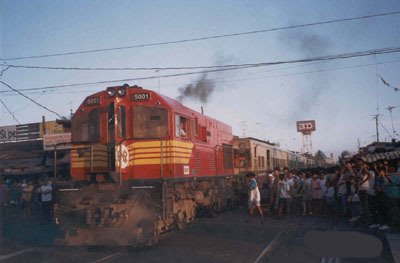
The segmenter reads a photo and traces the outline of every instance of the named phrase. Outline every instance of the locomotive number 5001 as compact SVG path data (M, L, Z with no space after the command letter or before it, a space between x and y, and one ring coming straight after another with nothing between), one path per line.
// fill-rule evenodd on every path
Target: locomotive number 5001
M140 100L149 100L150 98L150 97L149 93L135 93L134 95L133 93L131 99L135 101Z

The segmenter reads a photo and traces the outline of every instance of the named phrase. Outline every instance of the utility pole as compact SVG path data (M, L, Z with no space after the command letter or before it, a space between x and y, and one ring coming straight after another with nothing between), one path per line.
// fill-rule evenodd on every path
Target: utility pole
M239 124L240 127L243 127L241 128L242 130L242 136L245 137L245 132L247 129L247 121L241 121Z
M70 118L72 121L73 112L72 105L73 101L71 101L67 103L69 105L70 111Z
M380 114L375 114L377 115L373 115L373 119L375 119L376 131L376 142L379 143L379 130L378 125L379 119L378 121L379 115Z
M377 56L375 52L374 57L375 64L376 82L376 108L377 112L375 116L374 115L376 126L376 140L378 144L379 142L379 134L378 123L379 113L380 115L379 108L379 86L378 81L379 83L378 76L378 69Z
M392 110L400 106L388 106L386 109L390 112L391 122L392 128L393 138L395 139L397 134L394 128L393 118L392 114Z

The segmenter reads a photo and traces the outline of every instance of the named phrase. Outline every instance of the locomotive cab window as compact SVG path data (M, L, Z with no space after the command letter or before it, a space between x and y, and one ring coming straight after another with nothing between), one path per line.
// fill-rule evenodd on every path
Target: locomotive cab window
M162 138L168 136L168 113L167 109L159 107L137 106L132 108L133 115L133 136L135 139L158 138Z
M72 141L82 141L97 142L100 136L99 128L100 130L99 122L99 118L100 114L98 109L94 109L88 113L84 112L76 117L74 119L72 123Z
M188 118L182 116L176 115L175 116L175 133L176 137L187 138L189 137L188 126L189 128L189 123Z

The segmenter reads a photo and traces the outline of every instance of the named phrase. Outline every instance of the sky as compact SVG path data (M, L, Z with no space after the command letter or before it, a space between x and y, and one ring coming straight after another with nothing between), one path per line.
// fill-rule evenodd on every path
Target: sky
M358 143L363 147L375 140L375 123L372 117L380 107L380 141L390 141L392 134L392 118L394 129L400 133L400 107L393 110L391 119L387 106L400 106L400 93L384 85L379 76L393 86L400 87L400 52L363 57L319 62L289 64L219 72L113 83L28 91L23 93L63 116L69 116L71 108L74 112L86 96L112 86L125 84L136 85L176 98L187 85L203 80L211 86L213 91L205 102L185 97L182 104L199 111L202 105L205 113L232 126L234 134L259 138L279 143L282 148L300 152L302 145L302 135L296 131L296 120L316 120L316 130L312 135L313 151L321 150L328 155L332 153L337 156L343 150L356 151ZM308 0L288 1L143 1L117 0L113 1L3 0L1 6L0 58L9 58L128 46L228 34L399 11L400 0L375 1L363 0L312 1ZM3 71L7 64L19 65L61 67L170 67L203 66L283 61L393 47L400 47L400 14L365 19L200 41L63 56L1 61ZM37 88L51 86L163 75L194 71L190 70L132 71L84 71L10 68L4 72L0 79L16 89ZM43 115L48 120L55 120L58 116L39 107L32 102L1 85L0 98L20 123L40 122ZM0 104L0 126L18 124L4 106Z

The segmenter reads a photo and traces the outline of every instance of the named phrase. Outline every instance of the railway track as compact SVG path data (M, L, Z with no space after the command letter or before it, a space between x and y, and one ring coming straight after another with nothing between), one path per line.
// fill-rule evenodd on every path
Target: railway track
M282 244L285 239L288 235L290 229L288 228L284 228L284 229L277 233L276 235L267 245L261 252L254 261L253 263L257 263L264 262L275 250L278 246Z

